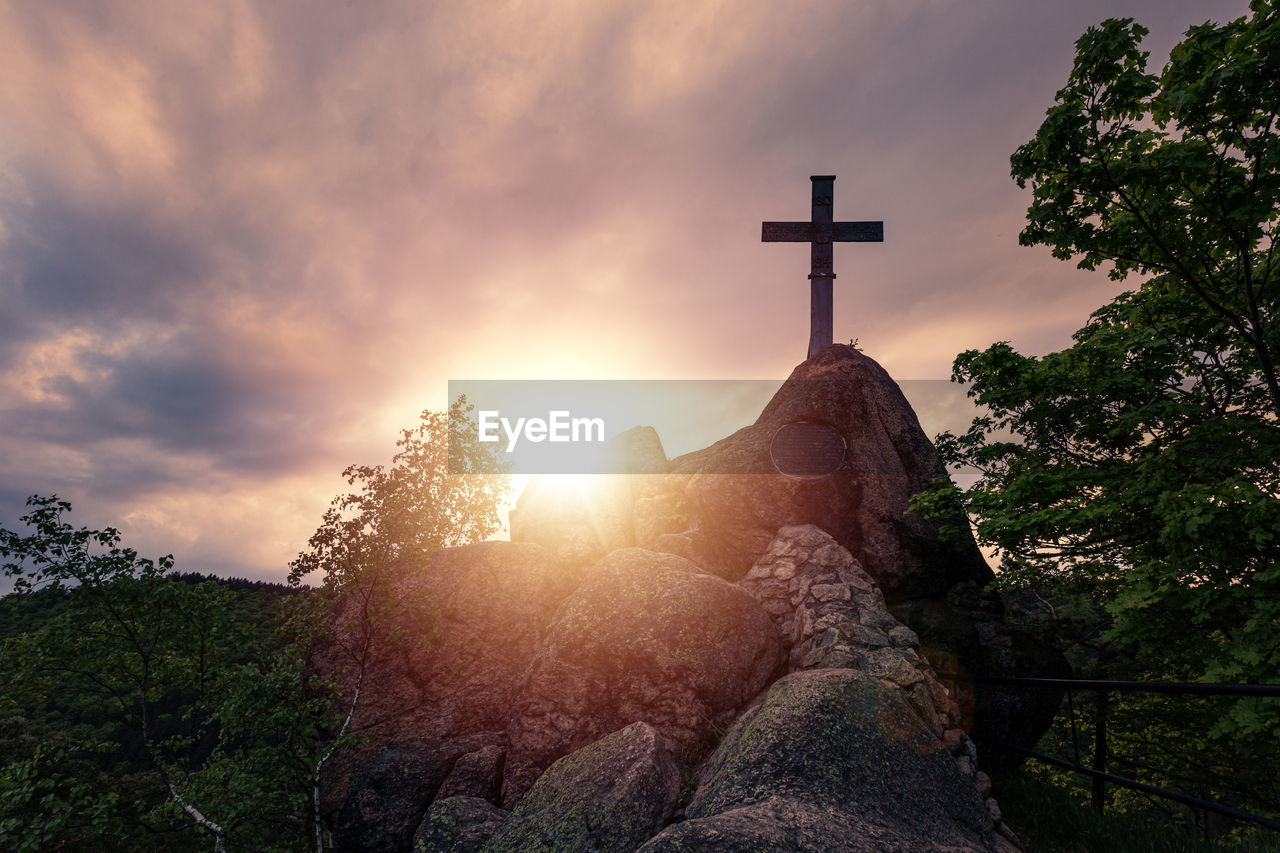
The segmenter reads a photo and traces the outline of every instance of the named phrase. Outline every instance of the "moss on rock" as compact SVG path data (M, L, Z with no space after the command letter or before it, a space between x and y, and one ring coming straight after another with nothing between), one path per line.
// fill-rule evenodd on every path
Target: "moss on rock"
M553 764L514 808L510 818L485 849L486 853L610 853L633 850L661 829L674 811L680 790L680 774L673 761L671 744L646 723L635 723L571 754Z
M641 848L641 852L768 850L772 853L796 851L986 850L996 842L990 819L976 790L962 779L953 759L897 690L864 673L844 668L797 672L776 682L761 704L741 716L702 769L700 786L686 809L687 820L665 830ZM929 741L915 739L918 731L927 731Z
M438 800L432 805L413 837L412 853L479 853L507 816L506 812L479 798L462 796L456 796Z

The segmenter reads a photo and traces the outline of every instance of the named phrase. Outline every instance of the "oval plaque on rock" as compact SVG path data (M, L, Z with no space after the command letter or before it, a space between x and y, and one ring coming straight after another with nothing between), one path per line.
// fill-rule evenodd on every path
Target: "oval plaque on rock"
M778 471L787 476L798 478L817 478L827 476L837 471L843 464L847 447L845 440L841 433L827 424L808 421L800 421L783 425L775 432L770 447L771 458Z

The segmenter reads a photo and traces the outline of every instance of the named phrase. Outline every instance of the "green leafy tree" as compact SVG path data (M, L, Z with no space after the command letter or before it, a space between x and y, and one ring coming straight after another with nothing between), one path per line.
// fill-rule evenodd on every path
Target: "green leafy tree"
M300 758L301 660L264 659L251 629L237 616L231 591L212 581L192 585L170 575L172 557L149 560L122 546L118 530L77 528L63 520L71 505L54 497L31 497L23 521L31 531L25 535L0 527L0 556L18 597L59 592L64 601L31 630L6 637L0 652L0 670L7 679L7 711L20 714L0 765L0 846L40 845L54 840L102 849L185 848L193 830L212 839L214 850L226 850L229 838L250 849L297 849L296 839L288 839L289 816L305 811L306 764Z
M335 497L304 552L291 564L290 581L296 583L313 572L322 572L324 583L342 586L362 573L398 562L402 557L481 540L501 528L500 510L506 498L510 482L497 444L482 444L468 415L473 409L462 396L445 412L422 411L417 428L402 430L391 466L351 465L341 475L356 491Z
M393 584L398 571L407 561L438 549L482 540L502 527L500 513L508 495L510 479L498 445L480 443L465 397L458 398L446 412L423 411L416 429L403 429L390 467L351 465L342 475L356 490L334 498L306 549L291 565L290 582L296 584L311 573L321 572L319 599L330 604L329 616L316 623L316 639L335 645L344 664L326 683L313 683L312 695L336 695L337 715L313 764L311 778L314 842L318 850L325 847L321 810L321 774L328 759L358 733L353 729L367 672L384 642L399 639L391 627L405 612L414 614L422 644L428 643L432 608L424 590L414 593Z
M1116 280L1137 273L1141 283L1092 315L1069 349L1039 358L1019 354L1004 342L957 357L953 375L987 411L964 436L941 435L940 452L953 465L974 465L982 477L963 497L940 485L924 503L962 500L976 519L978 538L1012 558L1005 583L1074 585L1104 597L1119 635L1164 660L1189 660L1197 678L1232 681L1280 681L1280 401L1275 364L1280 338L1280 288L1276 280L1275 231L1280 212L1280 15L1274 2L1254 2L1250 18L1192 27L1160 73L1149 72L1140 41L1146 31L1128 19L1106 21L1081 36L1072 73L1035 137L1012 156L1013 177L1033 192L1023 244L1041 244L1091 270L1106 263ZM1280 736L1280 714L1262 714L1259 703L1239 702L1216 730Z
M326 850L318 808L320 771L335 747L348 738L364 674L391 617L411 607L428 613L427 604L392 590L389 571L415 554L486 537L496 529L510 478L476 473L502 470L491 446L479 443L462 399L446 413L424 412L418 429L404 431L391 467L352 466L344 473L359 492L336 498L306 552L292 565L294 583L311 570L323 571L323 587L284 597L255 590L238 600L229 583L174 573L172 557L151 561L122 546L118 530L75 528L63 519L72 507L55 497L33 497L23 521L31 531L25 535L0 527L0 555L5 573L15 578L15 593L0 603L0 677L6 681L0 706L0 850L64 848L109 850L194 849L203 835L217 849ZM341 705L336 682L304 679L306 658L317 641L334 643L345 651L356 689ZM330 618L338 601L347 602L340 625Z
M1280 392L1276 364L1280 343L1280 299L1275 240L1280 211L1280 13L1275 2L1257 1L1247 19L1192 27L1159 72L1149 71L1140 43L1146 31L1129 19L1105 21L1079 38L1073 70L1034 138L1012 155L1012 176L1033 195L1021 243L1048 245L1056 256L1137 284L1092 314L1069 348L1041 357L1021 355L1005 342L957 356L952 374L985 411L964 435L939 435L939 453L949 465L976 468L980 479L964 494L942 480L916 504L934 514L961 504L975 521L978 539L1007 556L999 582L1009 589L1035 589L1058 603L1097 601L1097 631L1076 655L1095 677L1280 683ZM1263 699L1169 701L1127 696L1112 699L1112 765L1141 779L1277 813L1280 705Z
M1253 15L1221 26L1208 23L1190 29L1160 74L1147 73L1148 54L1138 49L1146 30L1128 19L1108 20L1079 39L1074 70L1035 138L1013 154L1013 175L1020 186L1032 183L1033 199L1021 243L1049 245L1057 258L1075 258L1088 270L1109 262L1112 278L1122 279L1132 272L1154 276L1143 293L1167 292L1184 298L1171 307L1204 315L1194 327L1215 332L1203 353L1236 365L1233 387L1217 392L1234 395L1229 402L1275 416L1280 410L1280 386L1276 372L1277 345L1274 237L1280 199L1280 144L1275 131L1280 98L1280 14L1272 0L1254 0Z

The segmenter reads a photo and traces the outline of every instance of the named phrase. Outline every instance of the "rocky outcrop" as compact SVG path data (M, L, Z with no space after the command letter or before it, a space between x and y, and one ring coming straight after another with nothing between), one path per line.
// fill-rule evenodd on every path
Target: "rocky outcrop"
M466 797L483 799L495 804L499 801L506 753L505 745L491 744L473 752L468 753L458 758L452 770L441 785L436 798Z
M483 799L462 796L436 800L430 808L413 836L411 853L480 853L507 817L507 813Z
M684 554L728 578L739 579L765 550L777 529L810 523L830 533L878 585L894 614L923 640L920 650L959 704L966 732L1030 748L1049 724L1061 698L1054 692L980 683L982 677L1067 675L1070 669L1061 654L1006 626L998 594L982 590L994 577L962 522L960 535L943 539L935 524L907 511L909 499L943 473L933 448L896 384L875 362L853 348L836 345L798 367L752 425L706 449L673 460L671 471L685 482L683 496L692 527L681 534L663 537L654 547ZM847 442L845 467L830 476L808 479L789 478L775 471L768 451L773 437L782 424L812 420L835 428ZM993 767L1009 767L1022 759L993 745L986 760ZM812 641L819 645L839 638L829 633Z
M937 674L916 633L893 616L876 584L847 551L822 530L810 525L782 528L740 584L759 598L778 628L789 654L789 671L851 667L876 678L884 689L897 692L916 714L914 718L930 726L930 733L954 755L961 775L973 783L993 814L1000 813L990 794L990 778L978 771L976 747L967 735L971 722L958 701L954 680ZM889 733L901 743L918 742L919 732L901 731ZM984 766L995 766L984 751ZM930 750L932 741L925 737L923 741Z
M682 780L673 759L671 743L646 723L634 723L568 755L551 766L516 806L485 848L486 853L567 853L571 851L631 851L660 831L676 808Z
M784 659L782 645L765 611L750 593L705 572L681 557L636 549L614 552L591 568L581 586L564 602L515 699L507 731L510 742L503 802L510 806L552 761L634 721L646 721L667 737L688 741L705 741L714 725L727 725L744 705L777 675Z
M835 345L797 367L754 424L705 449L674 459L670 470L677 475L692 475L684 492L686 508L708 568L734 581L742 577L781 527L811 523L828 532L857 559L890 601L939 594L960 580L969 579L985 585L993 576L970 536L942 541L935 523L907 512L909 499L945 472L899 387L878 364L851 346ZM778 428L797 421L819 422L837 430L847 446L843 467L830 476L802 479L779 474L771 462L770 447Z
M1029 745L1053 712L1053 696L982 685L981 675L1061 674L1057 659L1005 626L998 596L982 589L992 575L971 540L943 542L929 522L905 514L908 498L940 473L932 449L897 387L874 362L849 347L834 347L799 367L754 424L710 448L668 463L655 432L644 427L614 439L626 473L580 481L536 479L511 518L514 541L481 543L382 568L377 586L334 604L331 636L312 649L311 671L337 676L344 705L354 694L360 658L366 661L353 728L364 746L341 750L326 767L323 808L343 849L472 851L545 850L1009 850L1009 840L967 730ZM769 445L780 427L800 421L822 423L839 432L846 446L843 466L830 476L786 477L772 466ZM983 769L1001 761L1000 752L983 747ZM360 646L361 625L374 628L367 647ZM368 600L377 614L363 621Z
M388 744L356 772L334 822L333 831L334 840L339 849L376 853L399 853L407 848L430 803L459 758L479 748L496 746L501 736L489 734L438 741L421 739Z
M812 525L783 527L740 584L759 598L774 621L789 653L789 671L826 668L856 668L878 678L888 689L896 687L936 738L954 747L963 737L960 711L951 694L917 652L918 639L915 633L891 615L878 586L846 549L826 533Z
M559 604L577 586L578 574L538 545L503 542L486 542L438 551L427 558L387 570L373 597L375 611L360 699L352 725L364 745L340 751L326 765L322 786L324 811L331 813L338 807L352 772L382 744L401 740L446 737L505 729L514 695ZM350 702L359 673L362 598L353 595L339 602L329 616L334 635L313 648L309 663L311 671L338 676L343 708Z
M954 758L899 692L868 673L847 669L823 669L792 673L773 685L761 704L740 717L702 769L697 790L686 809L686 820L668 828L640 848L644 852L764 850L779 853L831 851L1005 851L1016 849L994 830L990 813L974 786L962 778Z

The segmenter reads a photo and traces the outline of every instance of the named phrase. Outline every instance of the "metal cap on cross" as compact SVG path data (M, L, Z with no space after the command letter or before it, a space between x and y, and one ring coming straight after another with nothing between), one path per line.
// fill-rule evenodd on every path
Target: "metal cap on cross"
M883 221L833 222L834 175L812 175L812 213L810 222L762 222L762 242L810 242L811 246L811 331L807 358L812 358L833 343L832 282L836 277L833 268L833 242L883 242Z

